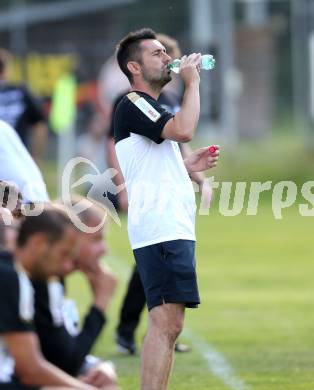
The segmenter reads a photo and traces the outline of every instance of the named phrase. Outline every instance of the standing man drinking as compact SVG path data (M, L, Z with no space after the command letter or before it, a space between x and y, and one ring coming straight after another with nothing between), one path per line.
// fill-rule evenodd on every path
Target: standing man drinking
M200 108L199 85L199 66L201 53L182 57L180 72L185 88L181 109L174 115L164 110L157 101L163 87L172 79L167 66L171 59L151 29L142 29L129 34L119 42L117 53L117 59L121 69L129 79L132 89L120 102L115 113L115 138L117 155L127 188L129 204L128 213L128 227L129 237L145 292L149 313L149 325L142 353L141 390L167 390L172 365L175 342L183 327L185 307L196 308L200 302L195 269L195 196L189 173L202 171L216 165L219 152L210 153L207 148L198 149L183 161L177 142L188 142L192 139L198 123Z

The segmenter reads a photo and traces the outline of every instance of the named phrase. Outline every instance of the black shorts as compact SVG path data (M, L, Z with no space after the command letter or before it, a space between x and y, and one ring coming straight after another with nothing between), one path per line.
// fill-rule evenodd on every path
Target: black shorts
M166 303L183 303L187 307L192 308L196 308L200 302L195 266L195 242L188 240L173 240L144 247L133 250L138 269L144 289L147 302L148 310L150 310L154 307Z

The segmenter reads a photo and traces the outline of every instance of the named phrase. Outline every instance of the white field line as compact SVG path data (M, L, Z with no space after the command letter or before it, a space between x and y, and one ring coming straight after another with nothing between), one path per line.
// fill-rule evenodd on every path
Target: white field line
M202 339L197 336L189 329L185 327L182 335L191 343L193 347L206 362L211 372L232 390L250 390L249 386L245 384L242 380L236 377L234 370L224 356L213 347ZM130 275L130 266L123 261L123 258L109 255L106 260L106 262L115 269L118 275L122 280L127 281Z
M193 347L203 358L206 362L211 372L224 383L228 387L233 390L248 390L251 388L245 384L242 380L236 377L234 370L230 364L223 355L219 352L212 346L206 342L202 339L198 338L191 330L185 327L183 331L183 336L191 343Z

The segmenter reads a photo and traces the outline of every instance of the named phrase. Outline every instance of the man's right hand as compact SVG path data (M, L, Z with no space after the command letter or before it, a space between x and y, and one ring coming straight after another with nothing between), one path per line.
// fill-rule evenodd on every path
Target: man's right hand
M195 82L199 83L200 82L200 78L199 74L201 58L201 53L194 53L187 56L183 56L181 60L180 66L180 70L179 72L183 80L186 87L191 84Z
M169 119L165 125L161 135L162 138L166 139L170 139L181 143L190 142L193 138L195 130L198 124L200 109L199 83L200 81L199 72L201 57L200 53L194 53L190 55L182 57L180 65L180 74L184 82L185 88L181 108L173 118Z
M92 270L94 271L89 270L85 272L90 284L93 295L93 303L95 307L102 311L102 312L106 310L108 306L115 291L117 284L117 279L114 275L110 268L104 265L100 264Z
M105 361L103 361L91 368L87 373L87 374L79 377L80 380L99 389L114 390L119 390L117 383L117 376L115 370L111 364Z

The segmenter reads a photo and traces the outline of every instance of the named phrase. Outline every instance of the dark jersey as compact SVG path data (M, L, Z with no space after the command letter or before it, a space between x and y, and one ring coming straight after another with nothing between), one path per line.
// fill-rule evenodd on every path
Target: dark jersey
M167 93L162 92L159 97L157 101L165 110L174 115L180 108L180 101L178 97L174 94L170 92L165 92ZM120 102L125 96L127 92L118 96L114 102L112 110L112 114L111 121L108 133L108 137L110 138L114 138L114 116L116 109Z
M12 256L7 252L0 252L0 284L1 288L0 301L0 384L7 383L13 383L17 381L14 371L14 361L8 350L5 341L4 336L13 332L34 332L33 321L34 309L33 290L30 281L25 273L18 265L14 264Z
M39 102L30 92L25 86L17 86L6 83L0 83L0 119L1 119L9 124L16 130L25 145L27 142L28 131L31 126L37 123L45 120L44 114Z
M64 283L57 279L52 279L46 283L44 282L33 281L33 286L35 290L35 320L36 330L40 339L41 347L43 353L46 359L71 375L77 375L83 363L86 356L91 350L105 323L105 315L95 307L91 307L84 320L82 328L78 330L78 318L72 309L66 308L66 301L64 295Z
M137 134L148 138L158 144L165 140L161 138L161 134L165 125L173 116L173 115L164 109L156 100L146 93L133 91L121 99L116 109L114 119L114 128L115 142L117 143L122 140L129 137L131 133Z

